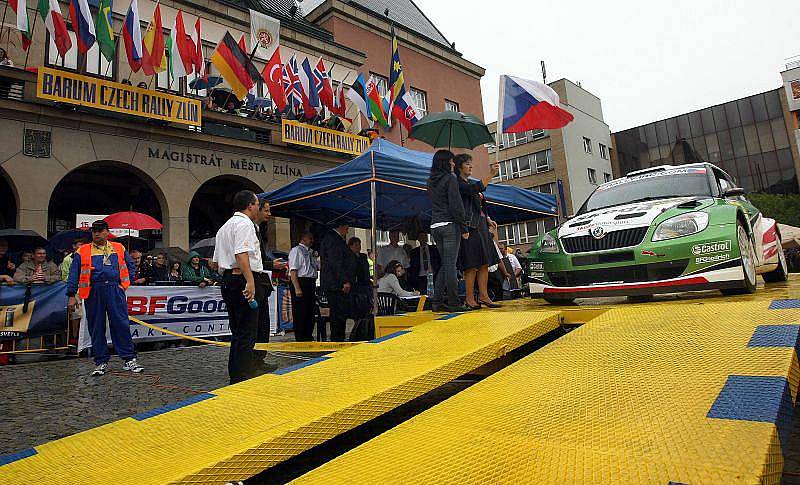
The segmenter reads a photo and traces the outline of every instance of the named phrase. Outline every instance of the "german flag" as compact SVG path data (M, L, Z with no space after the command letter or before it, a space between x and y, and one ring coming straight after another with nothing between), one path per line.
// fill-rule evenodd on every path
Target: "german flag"
M230 34L231 33L227 32L222 39L211 57L211 61L220 73L223 78L231 87L233 92L239 99L243 99L254 85L256 81L260 79L260 74L247 55L240 47Z

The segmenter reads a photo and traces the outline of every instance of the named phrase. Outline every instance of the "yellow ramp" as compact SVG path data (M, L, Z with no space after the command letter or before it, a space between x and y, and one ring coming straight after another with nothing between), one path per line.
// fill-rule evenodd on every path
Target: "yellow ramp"
M781 444L787 440L800 376L795 348L800 334L800 301L771 303L768 293L763 299L745 298L726 303L722 300L615 307L574 331L464 391L298 479L296 483L542 483L549 484L580 483L779 483L783 464Z
M68 484L105 483L137 485L176 482L224 482L244 479L378 416L553 330L558 327L558 311L535 312L475 313L436 320L310 361L300 365L201 395L173 406L162 408L0 458L0 483L29 484L51 483Z

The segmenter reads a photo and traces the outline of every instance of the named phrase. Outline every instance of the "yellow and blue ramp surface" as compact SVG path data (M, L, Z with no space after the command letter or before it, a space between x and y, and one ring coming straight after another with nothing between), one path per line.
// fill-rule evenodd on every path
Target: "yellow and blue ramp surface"
M566 335L456 395L297 479L303 483L779 483L800 379L797 354L800 331L800 281L796 281L752 296L729 299L690 296L640 305L613 305L589 309L554 308L533 302L514 302L500 311L480 311L451 318L415 315L409 327L336 353L27 450L0 458L1 483L115 483L224 482L249 477L372 419L557 328L560 323L587 322Z

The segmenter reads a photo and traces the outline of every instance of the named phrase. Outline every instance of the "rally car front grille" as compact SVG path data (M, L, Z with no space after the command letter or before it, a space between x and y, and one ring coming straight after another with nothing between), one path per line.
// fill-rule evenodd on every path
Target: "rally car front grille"
M589 252L615 249L627 247L635 246L641 243L647 233L648 227L641 227L637 228L627 229L609 232L599 240L588 234L584 235L571 237L566 237L561 239L562 244L566 252L571 253Z
M676 260L649 264L634 265L621 267L574 271L548 272L547 276L554 286L559 287L586 286L603 283L633 283L657 281L679 277L683 274L689 263L689 259Z

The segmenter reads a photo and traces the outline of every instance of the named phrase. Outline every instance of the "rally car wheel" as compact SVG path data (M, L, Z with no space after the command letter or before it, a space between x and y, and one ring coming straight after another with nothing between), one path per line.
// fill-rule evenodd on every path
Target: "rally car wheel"
M574 298L549 298L545 297L544 300L550 304L555 305L561 305L565 306L568 305L572 305L574 302Z
M765 282L769 283L784 282L788 280L788 268L784 253L781 246L780 240L778 240L778 265L776 269L762 275Z
M757 287L756 278L756 259L751 239L742 224L738 222L737 233L737 240L740 253L741 264L744 276L741 282L742 287L721 290L724 295L748 294L755 292Z

